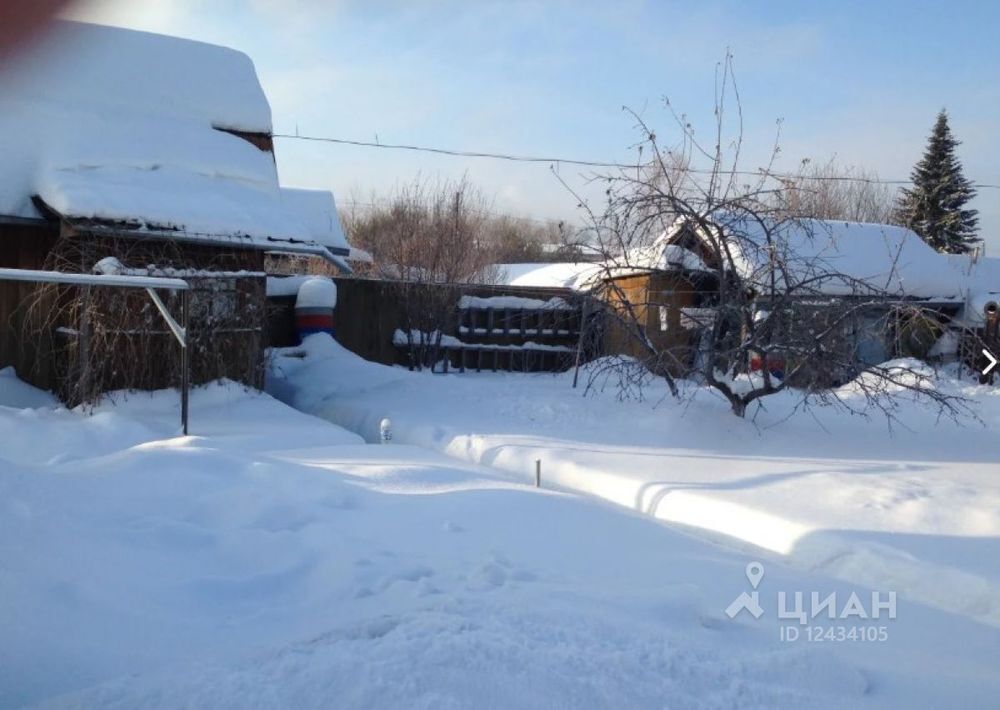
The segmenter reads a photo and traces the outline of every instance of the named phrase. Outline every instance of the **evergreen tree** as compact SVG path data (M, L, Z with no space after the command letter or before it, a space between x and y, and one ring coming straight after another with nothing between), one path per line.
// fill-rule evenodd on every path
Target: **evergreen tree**
M978 219L976 210L963 208L977 194L971 183L964 176L954 149L961 143L951 134L946 111L942 109L938 116L922 158L916 165L911 175L913 188L903 189L898 205L898 221L918 234L937 251L947 253L968 253L979 240L976 236Z

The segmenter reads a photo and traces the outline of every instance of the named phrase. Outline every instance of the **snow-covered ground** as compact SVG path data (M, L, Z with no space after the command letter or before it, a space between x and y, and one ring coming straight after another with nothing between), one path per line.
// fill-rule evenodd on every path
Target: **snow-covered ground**
M838 609L853 592L866 599L870 589L798 567L776 551L762 557L700 539L697 525L681 529L599 499L526 486L524 472L506 473L502 450L480 449L468 432L525 440L496 446L554 446L556 427L584 463L586 440L597 450L610 446L619 423L662 411L597 398L578 400L561 377L437 378L367 364L314 335L307 358L276 359L274 390L301 400L353 420L368 438L380 412L394 417L395 441L371 446L353 433L231 384L215 384L192 393L190 437L178 435L176 392L121 396L89 413L61 409L51 398L0 374L0 707L302 707L374 708L557 707L992 707L1000 693L1000 631L973 613L953 613L901 596L896 619L817 619L809 625L885 626L886 641L782 641L780 628L810 628L777 616L779 592L838 594ZM752 591L745 567L762 558L766 570L757 590L764 613L757 621L745 611L732 620L724 612L739 594ZM728 425L729 449L768 436ZM695 421L688 430L691 451L713 439ZM546 484L556 475L555 448L544 457ZM995 558L995 541L980 533L981 556ZM608 410L603 438L595 417ZM822 450L784 453L823 458ZM956 486L990 488L972 478ZM891 508L885 493L869 498ZM805 480L815 466L799 462ZM953 513L940 509L942 528Z
M906 597L1000 627L1000 390L945 378L941 385L969 398L982 422L941 420L926 404L901 400L900 422L891 430L877 414L870 420L826 408L789 417L797 401L791 393L766 399L751 423L726 415L727 404L706 390L682 405L666 400L653 384L647 402L619 401L614 383L588 397L570 387L569 375L431 375L381 367L359 359L325 338L307 342L305 358L278 355L273 369L272 390L297 407L331 420L374 440L380 418L390 417L396 439L508 471L530 481L539 459L546 487L585 492L686 527L700 534L742 549L763 551L790 564L875 588L897 590Z

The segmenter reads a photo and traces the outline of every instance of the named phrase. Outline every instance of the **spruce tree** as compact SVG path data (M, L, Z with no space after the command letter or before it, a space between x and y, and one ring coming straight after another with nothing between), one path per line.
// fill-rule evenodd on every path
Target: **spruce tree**
M911 172L912 188L903 189L898 205L898 221L918 234L938 252L958 254L970 252L979 240L976 236L978 219L977 211L964 207L976 194L971 182L964 177L961 165L954 151L960 143L951 133L946 112L943 108L938 116L923 156Z

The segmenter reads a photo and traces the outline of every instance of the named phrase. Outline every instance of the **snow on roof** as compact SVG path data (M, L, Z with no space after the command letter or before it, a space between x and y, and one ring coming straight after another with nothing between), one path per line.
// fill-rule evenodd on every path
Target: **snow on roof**
M120 28L58 20L38 45L12 61L5 87L16 86L18 97L46 102L54 100L65 106L92 105L97 103L111 111L133 112L137 107L149 107L158 117L191 119L205 125L259 133L271 133L271 112L250 58L237 50L186 39Z
M309 236L316 242L333 250L342 251L346 254L349 247L340 222L333 194L328 191L282 187L281 196L284 204L300 214L304 220L309 231Z
M691 271L711 271L698 254L676 244L664 244L658 239L654 244L649 246L633 248L624 256L612 261L620 261L622 265L638 270L647 269L660 270L679 269Z
M981 326L985 321L984 311L989 304L1000 302L1000 259L988 257L965 254L961 255L945 255L949 264L967 286L968 294L962 320L971 326Z
M538 263L496 264L501 284L507 285L543 288L562 288L580 291L588 290L603 270L600 264L581 262L567 262L563 263Z
M803 290L826 295L850 295L862 287L888 294L925 299L960 299L964 293L963 282L944 256L936 252L911 230L896 226L824 220L800 219L771 224L771 242L778 257L782 277L790 286L802 286ZM723 227L731 236L735 265L745 279L752 281L769 279L772 269L767 235L760 223L733 218Z
M991 294L1000 294L1000 258L980 256L973 257L970 253L960 255L945 255L950 265L968 284L971 293Z
M171 232L173 237L234 241L250 247L324 253L325 246L347 247L340 229L319 230L311 210L300 214L298 205L289 205L279 187L273 155L221 129L270 134L271 112L250 58L238 51L184 39L61 20L38 45L9 64L0 77L0 215L33 218L42 217L32 198L36 196L56 212L70 220L97 220L153 232ZM331 195L327 211L335 212Z

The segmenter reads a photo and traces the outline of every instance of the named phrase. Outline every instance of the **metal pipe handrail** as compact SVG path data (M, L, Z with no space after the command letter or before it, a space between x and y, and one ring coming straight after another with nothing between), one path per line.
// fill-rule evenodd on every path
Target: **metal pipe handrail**
M143 276L92 274L78 274L53 271L0 268L0 280L58 283L73 285L98 286L113 286L129 288L160 288L179 291L188 290L191 286L185 281L178 278Z

